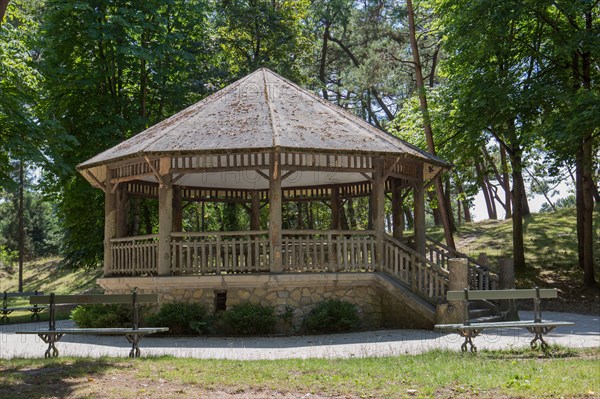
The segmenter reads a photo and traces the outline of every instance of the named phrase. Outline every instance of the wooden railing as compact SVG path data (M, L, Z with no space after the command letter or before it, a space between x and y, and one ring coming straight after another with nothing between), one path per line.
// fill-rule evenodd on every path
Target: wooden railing
M463 258L468 260L470 289L483 290L491 290L498 289L499 285L499 274L487 265L480 264L478 261L466 255L451 248L440 242L427 237L426 246L426 255L429 260L446 270L448 269L448 259L455 258Z
M374 271L376 267L375 256L375 240L373 231L357 231L335 230L322 231L310 230L284 230L282 241L283 269L286 272L327 272Z
M120 275L135 276L156 275L157 269L158 235L149 235L121 238L110 239L112 262L107 271L107 275L116 276Z
M171 233L171 255L172 259L171 272L176 275L205 275L227 273L246 273L269 272L270 268L268 231L243 231L241 232L233 232Z
M403 243L386 234L384 245L383 271L391 275L410 288L412 292L419 295L430 302L435 304L443 301L448 287L449 275L448 271L440 267L435 263L424 257Z

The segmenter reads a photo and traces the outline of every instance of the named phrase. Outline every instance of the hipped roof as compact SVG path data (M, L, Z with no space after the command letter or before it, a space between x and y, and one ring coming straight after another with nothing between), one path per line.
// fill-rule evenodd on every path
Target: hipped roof
M447 163L428 153L371 125L341 108L319 97L265 68L256 71L167 119L78 165L79 171L132 158L148 156L188 155L212 153L259 152L275 150L320 153L391 155L417 159L431 165L449 167Z

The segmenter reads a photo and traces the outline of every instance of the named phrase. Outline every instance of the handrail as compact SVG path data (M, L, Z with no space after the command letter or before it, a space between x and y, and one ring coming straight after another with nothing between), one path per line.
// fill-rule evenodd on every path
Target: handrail
M269 233L268 230L250 230L248 231L231 231L227 232L223 231L197 232L173 232L169 235L174 238L193 237L218 237L237 236L260 235L265 235Z
M389 235L385 234L385 238L389 241L393 243L401 249L409 254L414 256L426 264L440 274L446 276L450 275L449 274L448 270L442 268L434 262L431 261L421 254L409 247L405 244Z
M140 241L145 240L156 239L158 238L158 234L151 234L149 235L134 236L128 237L113 238L109 240L112 243L126 242L135 241Z
M480 264L479 261L446 245L441 242L434 239L429 236L426 236L426 239L431 242L435 245L440 247L445 250L450 254L458 258L462 258L466 259L470 262L492 273L497 274L496 270L488 265Z
M336 235L374 235L376 231L372 230L295 230L287 229L282 231L282 235L325 235L329 234Z

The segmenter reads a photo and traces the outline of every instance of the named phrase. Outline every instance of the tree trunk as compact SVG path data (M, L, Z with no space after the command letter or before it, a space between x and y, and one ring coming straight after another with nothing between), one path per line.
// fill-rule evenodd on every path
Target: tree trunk
M596 282L594 272L594 252L593 223L594 193L593 168L594 164L593 133L587 131L582 140L581 155L581 178L582 210L577 213L581 212L582 229L583 237L582 248L583 256L581 260L584 272L584 284L587 286L596 286ZM590 50L587 49L582 55L582 88L590 92L592 83L591 72L592 58ZM591 35L593 26L592 11L585 12L585 27L586 33Z
M417 90L419 96L420 108L423 118L424 130L427 142L428 150L431 154L435 155L435 148L431 123L428 108L423 76L416 35L416 30L413 5L412 0L407 0L406 4L407 10L410 42L413 61L415 68L415 75ZM444 228L446 243L449 247L455 249L455 245L451 227L447 211L447 207L445 203L445 197L440 176L438 175L434 180L438 202Z
M523 270L525 267L525 262L523 234L523 201L521 200L523 195L522 190L524 186L522 180L522 167L521 152L520 147L512 150L511 158L513 183L513 193L514 197L512 218L513 236L513 249L514 265L515 269L519 269Z
M24 170L23 161L21 158L19 161L19 174L18 209L18 227L19 231L18 236L19 240L18 245L18 261L19 265L18 288L18 292L23 292L23 273L25 245L25 237L24 214Z
M0 0L0 23L2 22L8 6L9 2L9 0Z
M445 189L444 187L445 194L445 198L446 212L448 216L449 220L450 227L452 232L456 232L457 230L453 212L451 200L450 195L451 190L450 187L450 180L449 176L446 176L444 180L445 180ZM460 210L457 211L460 212Z
M327 52L329 32L330 26L330 22L327 20L324 30L322 41L322 46L320 63L319 72L319 78L324 86L322 90L322 95L325 100L328 100L328 94L326 74L326 68Z
M472 215L471 217L469 206L467 202L463 200L464 216L465 223L471 223L472 221Z
M408 207L403 207L406 220L406 228L409 229L413 229L414 227L414 219L413 215Z
M508 165L506 157L506 151L504 147L500 144L500 155L502 172L503 180L503 187L505 194L505 219L509 219L512 217L511 202L511 195L509 174Z
M497 215L494 211L494 208L492 204L493 198L490 197L489 191L486 182L484 178L483 169L480 163L478 161L475 166L476 168L476 172L478 176L478 181L481 187L485 202L488 213L488 217L493 220L497 219Z
M357 226L356 216L354 207L353 200L352 198L349 198L347 202L348 214L348 218L350 222L350 230L356 230Z
M594 269L593 213L594 206L593 189L594 184L592 179L593 167L593 140L591 134L584 139L582 147L580 161L581 159L581 193L582 199L581 203L582 207L581 211L578 210L577 214L581 213L581 217L577 217L578 223L581 219L583 237L581 245L582 251L582 256L580 263L584 271L584 284L587 286L595 286L596 284Z

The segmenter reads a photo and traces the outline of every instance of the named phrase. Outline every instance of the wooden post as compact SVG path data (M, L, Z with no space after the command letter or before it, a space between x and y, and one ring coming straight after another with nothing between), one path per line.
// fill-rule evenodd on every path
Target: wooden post
M158 192L159 200L159 231L158 254L158 275L161 276L169 275L171 266L171 239L170 235L173 227L173 196L172 177L170 173L170 158L160 158L160 164L159 171L162 181L159 186Z
M469 287L469 277L468 260L464 258L452 258L448 260L449 281L448 290L451 291L461 291ZM454 307L455 311L454 317L458 317L452 322L459 323L469 319L468 310L468 304L462 303L464 301L449 301L450 306Z
M112 192L113 186L111 182L112 176L112 170L106 165L105 194L105 220L104 243L104 277L110 276L110 269L112 265L112 256L110 240L117 236L117 194Z
M173 186L173 231L178 232L182 232L183 228L183 208L182 189L177 186Z
M375 232L375 256L376 262L380 269L383 267L383 263L385 226L385 192L384 169L384 160L380 158L374 158L373 163L375 167L375 170L373 174L372 194L373 214L373 228Z
M414 229L415 251L424 256L426 252L425 223L425 190L423 181L421 180L414 185Z
M128 237L128 212L129 208L128 201L128 196L126 191L125 186L120 186L116 191L117 222L117 230L116 237ZM122 183L122 185L126 185L126 183Z
M270 247L271 251L270 256L270 269L271 273L279 273L283 271L282 258L282 199L281 180L280 153L274 152L270 154L269 194L269 231Z
M401 180L393 177L392 182L392 212L393 236L395 239L400 240L402 239L404 230L404 214L402 198L401 193Z
M499 261L499 288L503 290L511 289L515 289L515 283L514 262L512 258L501 258ZM504 313L504 320L514 321L519 320L518 312L516 308L516 304L514 299L500 300L500 311Z

